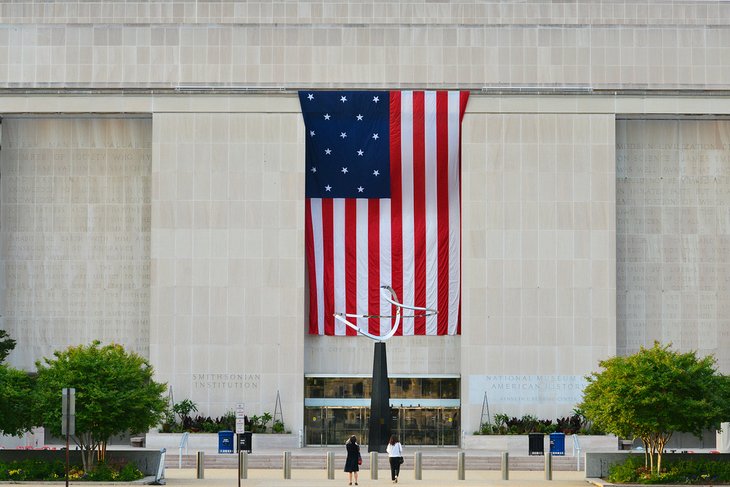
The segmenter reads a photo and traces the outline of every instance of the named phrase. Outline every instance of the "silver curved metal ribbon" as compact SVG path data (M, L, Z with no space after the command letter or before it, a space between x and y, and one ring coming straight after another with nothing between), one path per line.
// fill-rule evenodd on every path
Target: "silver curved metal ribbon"
M394 290L391 286L380 286L382 298L397 308L395 316L389 315L370 315L347 313L335 313L334 318L360 334L376 341L385 341L393 337L396 333L401 320L401 309L422 312L418 315L403 315L404 318L426 317L436 315L439 311L429 308L409 306L398 302L398 298ZM345 318L395 318L395 324L386 335L374 335L362 329L357 325L350 322ZM387 296L383 291L388 291L391 296Z

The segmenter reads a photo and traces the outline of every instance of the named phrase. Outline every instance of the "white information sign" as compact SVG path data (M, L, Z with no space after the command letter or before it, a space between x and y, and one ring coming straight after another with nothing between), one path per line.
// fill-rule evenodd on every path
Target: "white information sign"
M245 432L245 403L237 403L235 411L236 421L236 434L240 434Z

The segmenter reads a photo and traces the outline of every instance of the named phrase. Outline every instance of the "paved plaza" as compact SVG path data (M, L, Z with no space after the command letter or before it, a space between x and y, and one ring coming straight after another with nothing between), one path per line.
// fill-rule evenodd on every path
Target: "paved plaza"
M479 470L466 472L466 480L457 480L457 471L423 470L423 480L415 480L413 470L404 470L397 484L424 487L498 486L513 487L532 487L587 486L584 472L568 471L553 472L553 481L544 481L544 472L526 472L520 471L510 472L510 480L502 481L500 471ZM281 487L310 486L335 487L348 485L347 473L336 470L334 480L328 480L324 470L292 470L291 479L283 479L283 471L276 469L258 469L248 471L248 478L241 481L242 485L248 487ZM166 482L168 486L237 486L236 469L206 469L204 479L196 479L196 471L192 469L166 469ZM363 487L392 485L389 470L378 470L378 480L370 480L370 471L362 470L358 484Z

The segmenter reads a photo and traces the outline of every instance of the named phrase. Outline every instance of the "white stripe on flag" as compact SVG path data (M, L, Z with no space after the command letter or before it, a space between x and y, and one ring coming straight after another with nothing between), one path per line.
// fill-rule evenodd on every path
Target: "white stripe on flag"
M314 249L314 262L316 290L317 320L318 334L324 334L324 286L323 282L324 270L324 261L323 252L324 248L323 241L322 214L322 200L318 198L310 199L313 245Z
M449 164L449 192L451 196L449 200L449 284L449 310L448 331L450 335L456 334L458 321L460 286L460 247L461 226L460 219L460 169L459 165L460 115L460 95L459 91L449 92L448 130Z
M436 118L436 93L428 90L425 94L425 186L426 234L426 307L438 310L438 224L437 155L437 144L442 141L437 141ZM437 335L437 315L426 318L425 335Z
M368 214L368 199L356 199L356 216L357 220L356 231L356 256L357 274L356 278L357 286L357 314L363 315L367 315L369 311L368 306L369 273L368 230L369 223ZM357 318L358 327L364 330L368 329L368 318Z
M380 211L380 236L379 240L380 250L380 257L379 261L380 271L380 282L377 286L387 285L392 287L391 226L391 199L381 199L379 203ZM390 316L394 311L389 303L382 298L383 293L379 291L380 307L380 316ZM389 332L392 327L392 319L388 318L380 318L380 334L383 335Z
M345 201L341 198L333 199L333 251L334 255L333 262L334 288L334 312L346 312L345 300L346 290L345 267ZM346 325L338 321L335 321L335 335L345 335Z
M403 290L402 303L413 306L415 297L415 251L414 234L415 230L413 216L414 209L413 152L413 92L406 91L401 94L401 146L402 168L402 234ZM412 319L402 320L403 335L414 335L414 324Z

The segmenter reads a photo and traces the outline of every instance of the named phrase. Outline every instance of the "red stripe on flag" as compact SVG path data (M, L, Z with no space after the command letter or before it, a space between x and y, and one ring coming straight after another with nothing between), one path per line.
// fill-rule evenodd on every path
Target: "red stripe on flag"
M324 330L326 335L334 335L335 331L334 322L334 268L333 213L333 199L322 199L323 264L324 300Z
M355 199L345 199L345 286L345 305L346 313L351 314L357 314L357 230L357 212ZM347 335L357 335L357 332L348 326L345 329ZM357 323L357 320L347 319L351 322Z
M402 230L402 189L401 126L401 92L394 91L390 93L390 165L391 187L391 256L392 278L391 285L399 299L403 300L403 263L402 259L403 253ZM402 326L397 330L396 335L402 335ZM392 314L395 314L391 305Z
M448 184L449 180L448 113L448 93L441 91L436 94L437 173L437 205L438 243L437 262L438 276L437 280L438 286L437 301L438 305L437 326L437 335L448 334L449 304L449 200L449 189Z
M418 307L426 307L426 207L425 126L425 92L416 90L413 94L413 204L414 236L414 305ZM414 324L414 335L425 335L426 325L424 319L415 319Z
M305 197L305 250L307 262L308 281L309 289L309 334L318 334L317 293L316 274L314 252L314 245L311 210L311 200Z
M380 303L381 299L380 288L381 283L380 278L380 199L370 199L368 202L368 314L372 316L380 315ZM368 321L368 332L375 335L380 335L380 319L371 317Z

